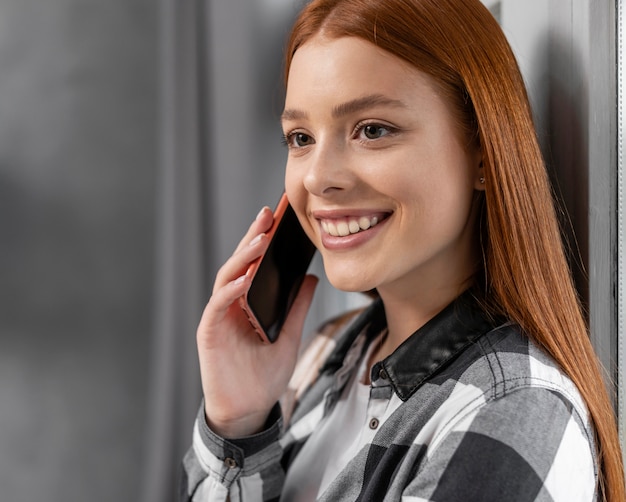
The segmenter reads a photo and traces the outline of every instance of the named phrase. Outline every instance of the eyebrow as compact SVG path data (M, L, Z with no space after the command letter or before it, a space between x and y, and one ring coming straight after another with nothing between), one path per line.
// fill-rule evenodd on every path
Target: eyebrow
M392 99L381 94L372 94L343 103L334 107L332 111L332 117L338 118L368 109L380 106L385 106L397 108L404 108L407 106L401 101L396 99ZM309 116L305 111L294 109L285 109L280 117L282 121L305 119Z

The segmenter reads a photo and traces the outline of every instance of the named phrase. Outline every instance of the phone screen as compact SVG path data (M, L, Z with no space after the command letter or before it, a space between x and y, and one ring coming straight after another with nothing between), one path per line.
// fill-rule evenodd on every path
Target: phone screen
M256 330L263 330L259 333L261 338L273 343L277 339L288 313L299 290L316 249L303 230L292 207L287 203L282 216L278 222L268 248L266 252L259 263L243 306ZM286 197L278 205L286 203Z

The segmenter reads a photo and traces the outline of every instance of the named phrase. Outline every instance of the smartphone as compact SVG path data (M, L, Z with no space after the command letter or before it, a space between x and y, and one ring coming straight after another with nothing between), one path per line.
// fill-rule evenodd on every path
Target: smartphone
M263 342L272 344L276 340L303 281L316 249L303 230L285 194L283 194L278 203L274 212L274 222L267 234L270 238L270 244L265 253L250 265L247 275L252 277L251 287L246 294L239 299L240 305Z

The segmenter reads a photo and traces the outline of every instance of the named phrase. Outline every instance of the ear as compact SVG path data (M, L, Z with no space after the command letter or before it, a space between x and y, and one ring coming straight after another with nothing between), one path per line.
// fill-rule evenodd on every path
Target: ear
M482 159L482 157L478 160L478 164L476 169L475 176L474 189L478 191L485 191L485 171Z

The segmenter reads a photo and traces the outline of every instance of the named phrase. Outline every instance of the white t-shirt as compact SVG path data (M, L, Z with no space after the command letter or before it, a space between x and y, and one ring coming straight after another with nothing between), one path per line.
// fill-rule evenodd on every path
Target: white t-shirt
M369 371L368 362L374 349L378 344L378 339L371 343L356 372L344 390L334 409L322 422L317 430L311 435L294 461L287 473L281 501L306 502L315 501L325 490L338 474L357 453L360 449L371 442L388 404L388 400L370 399L371 385L362 383L369 380Z

